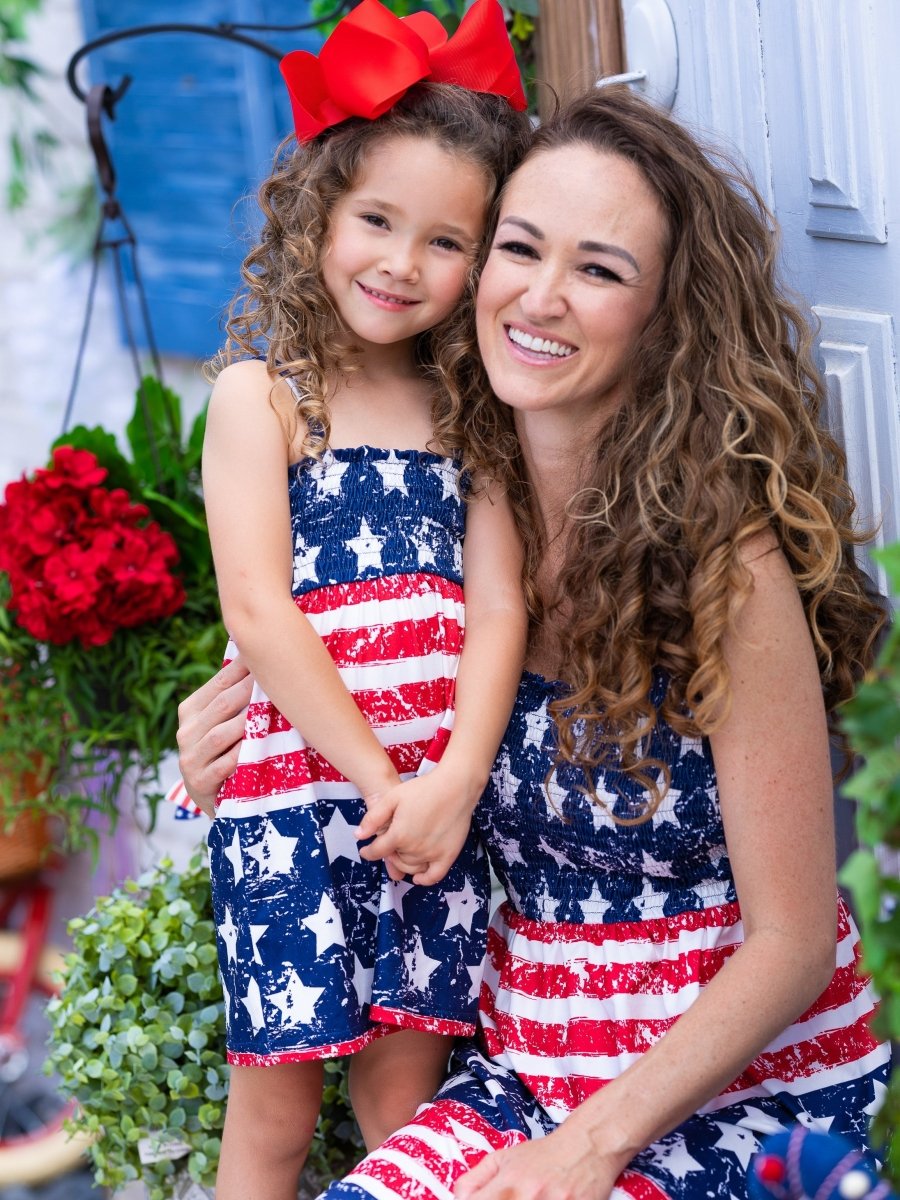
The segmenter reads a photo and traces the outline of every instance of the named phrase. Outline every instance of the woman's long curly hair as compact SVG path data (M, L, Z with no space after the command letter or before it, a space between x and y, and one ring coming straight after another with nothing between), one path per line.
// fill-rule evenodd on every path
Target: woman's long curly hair
M525 538L527 588L533 619L538 622L564 597L559 673L572 690L554 704L561 756L582 767L589 782L598 764L617 763L649 790L647 819L669 782L664 764L648 756L649 737L658 715L649 695L660 670L669 682L659 713L680 735L711 734L727 717L731 688L723 641L752 585L745 560L753 537L772 530L793 571L814 643L829 717L849 695L868 664L884 615L867 593L852 551L867 535L854 527L854 499L846 479L844 452L820 424L825 398L823 382L813 360L809 325L776 280L777 243L766 206L747 178L703 149L680 125L624 87L609 86L570 103L536 132L528 158L563 147L583 146L625 158L636 166L655 194L668 224L668 248L658 307L631 356L629 395L588 451L580 489L569 505L570 534L555 597L539 597L534 580L546 546L508 421L496 416L484 378L474 383L467 419L506 433L504 468Z
M526 114L513 111L504 99L450 85L422 83L409 90L389 111L375 120L351 119L329 129L307 145L298 145L292 135L279 146L272 175L259 188L259 202L265 219L259 242L244 259L241 271L243 285L230 306L226 323L227 345L211 366L211 374L229 361L265 353L268 371L291 376L297 401L290 426L301 456L318 457L329 442L328 378L335 373L355 370L354 351L347 348L347 332L322 281L321 264L329 238L330 214L337 200L356 185L370 152L390 138L426 138L485 173L487 214L501 185L527 149L531 126ZM487 444L469 445L466 429L447 416L452 390L454 412L469 377L461 346L468 347L474 326L475 263L459 304L445 323L420 335L415 352L424 374L434 383L435 448L444 454L460 453L468 466L485 467L492 457Z

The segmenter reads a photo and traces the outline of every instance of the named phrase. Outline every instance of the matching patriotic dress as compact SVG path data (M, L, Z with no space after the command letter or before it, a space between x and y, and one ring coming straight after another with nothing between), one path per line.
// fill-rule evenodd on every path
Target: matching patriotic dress
M473 1033L486 934L489 882L486 858L474 833L442 884L424 888L390 880L382 863L361 860L354 832L366 810L358 791L304 741L256 684L252 694L237 768L221 789L209 840L214 908L226 1009L228 1057L233 1064L262 1065L347 1054L397 1027L457 1035ZM465 621L461 574L464 527L464 482L456 462L430 453L362 448L327 450L321 460L298 463L289 469L294 599L318 631L352 694L401 775L427 770L439 757L452 725L454 686Z
M508 897L491 924L477 1036L455 1050L450 1077L435 1101L325 1194L327 1200L384 1200L393 1196L427 1200L451 1200L455 1181L488 1152L551 1133L584 1100L616 1077L667 1031L743 941L743 930L722 824L714 766L707 740L683 738L661 721L653 734L649 755L672 764L672 784L657 812L642 825L615 825L608 813L628 818L640 812L643 800L633 780L609 769L596 782L603 808L585 797L580 773L564 763L544 788L555 745L548 701L561 694L560 686L526 672L487 791L476 810L475 822ZM865 1142L867 1120L884 1090L891 1055L867 1027L876 1005L870 986L857 974L860 941L844 903L840 903L835 976L818 1000L755 1059L720 1095L634 1159L613 1190L613 1200L747 1200L747 1165L762 1136L796 1122ZM661 702L665 681L655 683L654 700Z

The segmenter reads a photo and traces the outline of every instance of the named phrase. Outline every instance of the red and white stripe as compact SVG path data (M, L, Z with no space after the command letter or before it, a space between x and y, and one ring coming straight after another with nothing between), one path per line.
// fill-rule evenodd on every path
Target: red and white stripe
M399 773L404 776L428 769L438 760L451 728L454 684L465 624L462 587L440 576L407 574L318 588L297 598L297 605L305 612L333 658L341 676ZM330 785L333 797L356 794L344 778L310 746L271 702L257 683L253 686L237 768L219 793L217 815L235 818L312 803L323 795L323 785ZM229 642L225 661L237 654L237 647Z
M199 806L195 804L188 793L183 780L179 778L169 789L165 795L165 801L172 804L177 808L196 815L202 815L202 811Z
M579 1103L627 1069L673 1025L742 942L743 932L737 904L725 904L712 909L632 923L580 925L530 921L503 905L490 931L481 1002L481 1019L487 1053L500 1064L516 1072L555 1121L562 1121ZM798 1095L868 1073L887 1055L868 1029L876 1004L869 984L856 973L860 962L858 936L843 902L840 907L835 975L815 1004L767 1047L710 1108L784 1091Z

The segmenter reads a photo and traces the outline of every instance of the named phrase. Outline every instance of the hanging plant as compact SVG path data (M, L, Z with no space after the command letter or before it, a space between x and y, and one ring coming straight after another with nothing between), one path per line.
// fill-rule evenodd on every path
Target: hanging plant
M97 835L95 827L84 820L88 808L114 823L122 775L131 770L153 803L160 762L175 746L178 701L218 667L225 642L200 490L199 465L205 414L201 414L183 441L179 398L149 376L141 384L133 417L126 431L131 456L126 459L108 430L78 426L54 443L51 463L8 485L0 514L0 714L0 805L7 818L34 808L61 818L63 840L72 848Z

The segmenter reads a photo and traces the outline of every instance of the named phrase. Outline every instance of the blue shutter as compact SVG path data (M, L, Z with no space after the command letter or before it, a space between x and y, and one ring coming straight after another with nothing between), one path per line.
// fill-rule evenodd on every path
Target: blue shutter
M116 85L126 73L134 80L117 108L115 121L104 124L117 172L118 194L138 241L139 263L148 297L154 333L162 353L209 357L220 346L222 313L239 282L239 266L257 226L255 188L270 170L274 147L291 129L290 110L276 61L259 52L218 38L168 33L125 40L93 52L87 63L90 81ZM308 0L195 0L187 9L181 0L82 0L86 37L136 25L174 22L212 25L219 22L298 24L310 18ZM318 48L322 40L315 30L300 34L250 34L285 50Z

